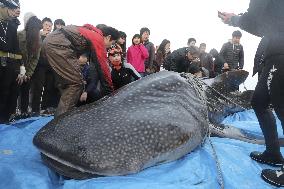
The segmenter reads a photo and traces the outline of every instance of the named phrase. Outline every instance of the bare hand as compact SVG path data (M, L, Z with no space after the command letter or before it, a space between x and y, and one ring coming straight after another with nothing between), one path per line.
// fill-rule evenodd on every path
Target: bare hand
M46 36L51 32L47 30L43 30L45 31L42 31L41 35Z
M221 18L222 21L226 24L228 24L233 16L236 16L236 14L232 13L222 12L218 12L218 17Z
M166 48L165 51L166 55L167 54L170 52L170 48Z
M200 59L198 58L194 59L190 62L196 63L200 62Z
M26 80L26 76L21 74L18 74L18 76L16 80L19 85L23 85L21 84Z
M229 67L228 63L224 63L223 68L224 69L229 69Z
M201 78L202 76L202 72L200 71L196 73L194 73L195 76Z
M84 92L81 94L80 101L83 102L87 100L87 92Z

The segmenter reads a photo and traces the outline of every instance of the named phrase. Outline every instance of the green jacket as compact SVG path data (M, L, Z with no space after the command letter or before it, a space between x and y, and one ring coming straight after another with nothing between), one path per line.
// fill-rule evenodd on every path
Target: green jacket
M26 69L26 76L31 77L33 74L38 62L40 54L41 48L38 49L36 53L33 55L29 57L28 54L27 50L26 35L26 31L24 30L18 32L18 37L20 50L23 57L22 60ZM41 44L39 46L40 47L41 47ZM39 39L40 42L41 43L41 39L40 41Z

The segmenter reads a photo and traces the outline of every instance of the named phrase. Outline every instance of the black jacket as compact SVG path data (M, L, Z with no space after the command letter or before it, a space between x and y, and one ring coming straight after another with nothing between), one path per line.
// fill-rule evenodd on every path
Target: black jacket
M0 21L0 50L6 52L8 52L16 54L20 52L19 47L19 45L17 37L17 30L20 23L17 18L12 20L6 21Z
M214 62L214 66L215 76L220 74L223 73L222 70L223 67L225 62L223 58L218 54L217 53L216 57L213 58L215 58L213 64Z
M42 51L40 53L39 61L38 59L38 64L36 65L41 66L42 66L46 67L51 68L48 63L48 61L46 57ZM42 35L41 35L41 41L45 41L43 40L47 37Z
M149 55L149 57L145 60L144 65L145 63L145 69L152 69L153 66L153 62L155 58L155 49L154 44L148 41L146 41L145 43L144 41L144 45L148 51Z
M204 52L202 53L200 53L200 66L203 67L208 70L209 74L210 79L211 78L215 76L214 71L214 69L213 58L211 54Z
M248 10L241 16L236 16L232 17L231 21L231 25L238 27L254 35L261 37L266 36L268 39L267 47L265 51L265 57L276 55L283 55L284 53L284 13L283 9L284 5L284 0L251 0Z
M84 65L83 70L82 69L84 79L86 83L85 86L85 92L87 92L88 96L91 100L91 101L95 101L107 94L105 94L101 93L104 91L101 89L100 76L98 72L98 65L94 64L95 63L92 63Z
M219 54L223 57L224 61L229 64L230 69L239 69L237 68L243 69L244 63L244 54L243 47L241 44L237 45L232 44L234 43L228 42L224 44L223 45L221 49Z
M128 68L126 68L122 66L120 70L112 69L112 71L111 73L113 85L115 90L119 89L121 87L130 83L134 80L138 80L140 77L136 75L132 69Z
M170 71L174 71L180 73L182 72L191 73L193 74L199 72L200 70L199 66L195 64L188 60L187 55L188 51L188 47L184 47L184 48L177 49L167 56L163 64L163 66L166 70Z

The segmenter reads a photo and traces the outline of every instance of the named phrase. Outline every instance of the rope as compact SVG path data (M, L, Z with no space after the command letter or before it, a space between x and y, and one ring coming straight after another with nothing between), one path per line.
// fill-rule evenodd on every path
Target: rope
M203 81L197 78L195 78L199 80L199 82L200 82L205 86L209 88L214 92L220 96L224 99L235 105L240 107L245 110L245 108L238 104L233 101L230 100L225 96L219 92L214 88L210 86Z
M209 142L213 152L213 157L215 161L217 169L217 181L221 189L224 189L224 178L222 174L220 163L218 157L214 146L210 137L210 134L208 137Z
M190 84L194 84L191 86L193 86L204 104L208 103L208 101L206 98L206 89L203 88L203 86L205 86L209 88L218 95L231 103L233 103L238 106L239 106L244 109L244 108L237 104L233 102L232 102L226 97L222 94L217 91L212 87L207 84L203 81L198 78L193 76L190 74L188 74L182 73L181 76L185 77ZM221 189L224 189L224 177L223 177L221 168L219 160L217 155L216 150L214 146L210 137L211 133L210 134L209 126L207 130L206 129L206 134L202 142L201 145L205 145L204 144L207 138L209 142L213 152L213 157L215 161L217 170L217 181ZM192 82L193 80L194 82L194 83ZM208 120L208 115L207 118ZM209 124L209 119L208 122Z

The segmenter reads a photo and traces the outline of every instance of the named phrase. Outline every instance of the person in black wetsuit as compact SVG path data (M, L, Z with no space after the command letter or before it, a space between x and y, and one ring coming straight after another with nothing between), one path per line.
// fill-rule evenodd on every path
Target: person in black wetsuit
M272 103L275 112L280 121L283 129L284 125L284 63L284 14L283 10L284 4L284 0L251 0L248 10L240 16L230 13L223 12L218 15L224 23L238 27L254 35L267 38L264 51L264 65L251 102L257 117L265 139L266 149L264 152L253 152L249 155L253 160L274 166L282 166L282 170L275 170L267 169L263 170L261 175L264 180L269 183L278 186L284 186L284 175L283 158L280 149L275 117L269 108L269 104Z

